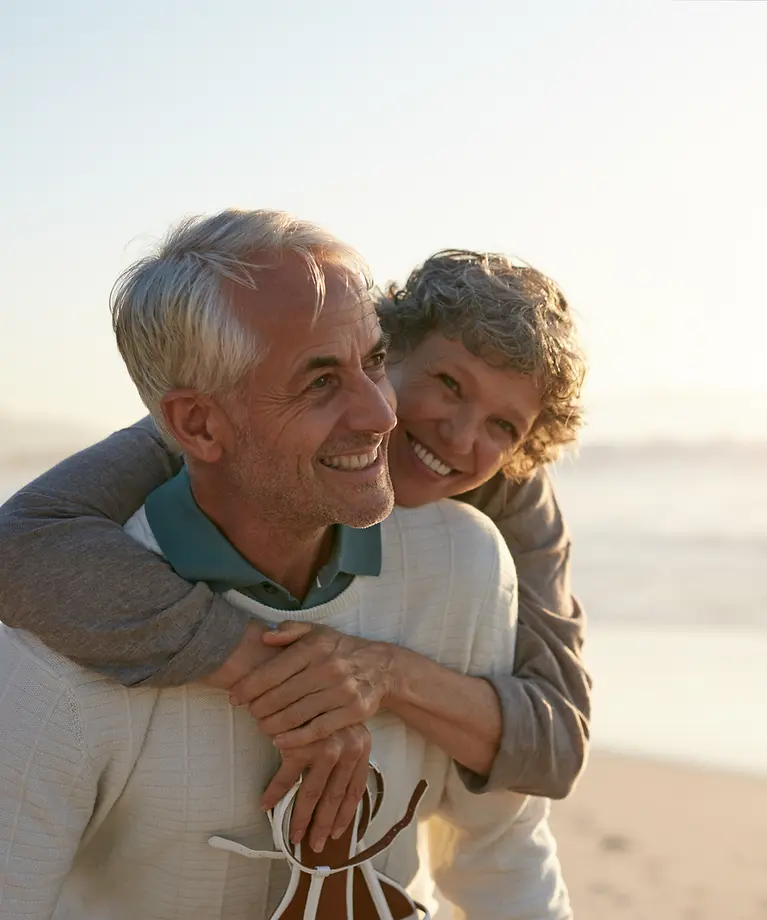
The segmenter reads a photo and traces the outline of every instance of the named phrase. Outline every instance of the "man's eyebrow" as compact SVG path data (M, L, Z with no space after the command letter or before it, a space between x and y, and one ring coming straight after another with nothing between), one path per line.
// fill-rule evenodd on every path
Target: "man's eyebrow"
M343 364L336 356L328 355L326 356L314 356L308 360L299 373L304 374L320 369L339 367ZM386 333L382 333L374 345L369 351L365 357L366 360L374 355L387 350L390 338Z
M300 371L301 374L307 374L314 370L341 366L341 362L336 356L316 356L309 359Z

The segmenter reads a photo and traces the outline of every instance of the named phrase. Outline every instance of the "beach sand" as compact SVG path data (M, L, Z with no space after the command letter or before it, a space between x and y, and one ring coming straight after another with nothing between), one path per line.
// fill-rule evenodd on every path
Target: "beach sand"
M767 779L598 753L594 753L579 786L569 799L554 804L551 823L559 843L560 853L577 920L742 920L767 920Z

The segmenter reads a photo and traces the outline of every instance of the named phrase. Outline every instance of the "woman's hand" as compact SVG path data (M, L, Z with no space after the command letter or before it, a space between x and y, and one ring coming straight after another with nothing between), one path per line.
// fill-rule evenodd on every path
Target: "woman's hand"
M396 647L350 636L324 626L315 626L287 621L274 630L263 633L262 640L265 645L284 648L281 653L240 680L230 689L230 701L235 705L247 705L262 731L274 738L276 746L283 752L330 737L334 732L365 722L377 712L393 689L394 679L393 658Z

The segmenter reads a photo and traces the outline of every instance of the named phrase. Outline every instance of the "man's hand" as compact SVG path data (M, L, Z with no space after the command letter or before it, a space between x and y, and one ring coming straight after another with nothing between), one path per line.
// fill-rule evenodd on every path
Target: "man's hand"
M315 625L306 633L306 624L285 622L277 630L265 632L261 638L265 645L282 646L291 643L277 657L258 668L231 688L230 701L235 705L248 705L263 732L275 738L275 745L283 752L312 744L344 728L364 722L373 716L383 704L394 686L394 657L395 647L346 635L328 627Z
M362 724L339 730L330 737L299 748L282 752L282 764L265 791L261 803L264 809L272 808L303 774L303 778L294 805L290 830L291 840L296 843L303 839L310 821L309 844L317 852L321 851L328 836L339 837L350 823L365 789L371 745L370 733Z

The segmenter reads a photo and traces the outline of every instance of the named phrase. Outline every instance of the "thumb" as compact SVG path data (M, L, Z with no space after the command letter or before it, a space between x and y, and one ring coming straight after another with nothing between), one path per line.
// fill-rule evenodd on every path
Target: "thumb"
M309 633L312 628L311 624L286 620L276 626L275 628L267 630L262 634L262 642L266 645L272 647L282 647L290 645Z

